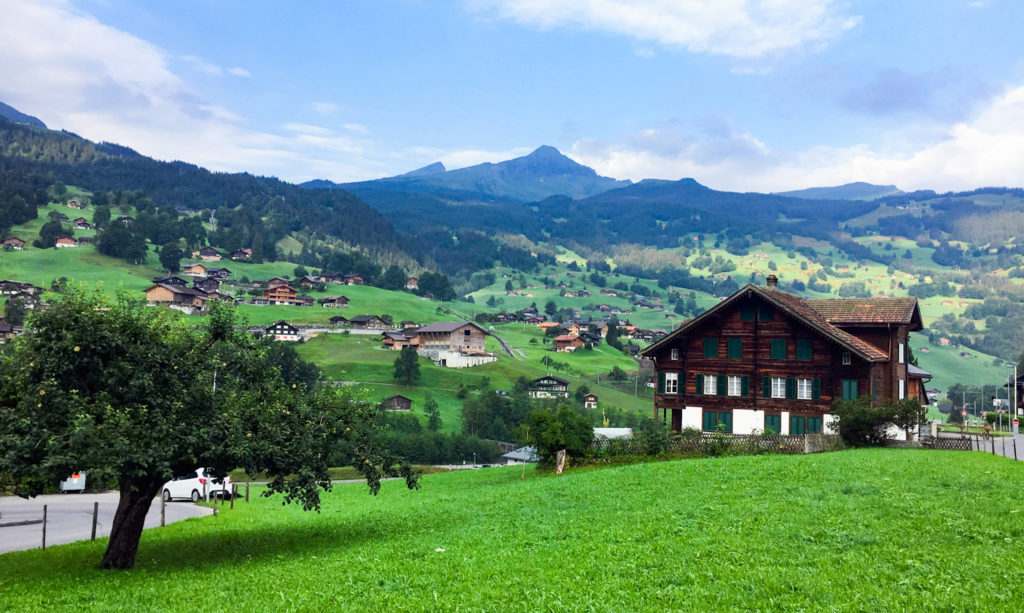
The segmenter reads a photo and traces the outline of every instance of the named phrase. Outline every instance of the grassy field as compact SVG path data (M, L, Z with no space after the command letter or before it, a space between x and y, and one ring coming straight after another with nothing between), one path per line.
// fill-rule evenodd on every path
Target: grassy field
M575 471L561 477L539 476L530 468L524 481L517 467L428 475L420 491L411 492L389 481L375 499L360 485L341 486L326 497L320 515L281 505L278 499L258 499L212 517L189 520L144 533L135 569L118 573L95 570L106 541L0 555L0 587L6 611L89 610L93 611L192 610L205 606L260 611L457 611L938 610L1019 611L1024 587L1013 565L1024 553L1024 524L1016 520L1024 481L1024 464L980 453L909 450L861 450L809 456L772 456L690 460Z

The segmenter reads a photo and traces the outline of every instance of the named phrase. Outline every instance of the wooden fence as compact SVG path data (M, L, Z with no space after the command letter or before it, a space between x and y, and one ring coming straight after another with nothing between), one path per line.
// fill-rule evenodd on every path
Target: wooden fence
M696 436L685 436L669 438L665 452L671 454L711 456L724 455L756 455L768 453L783 454L802 454L838 450L841 445L838 436L819 434L797 435L742 435L706 432ZM644 455L649 453L652 446L641 434L631 439L600 439L592 442L591 449L596 456L601 457L617 455Z

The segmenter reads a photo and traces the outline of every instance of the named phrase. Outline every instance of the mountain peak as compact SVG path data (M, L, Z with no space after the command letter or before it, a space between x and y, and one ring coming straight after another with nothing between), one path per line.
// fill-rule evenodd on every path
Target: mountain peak
M397 176L410 177L421 176L445 173L447 170L442 162L435 162L423 167Z
M0 101L0 116L13 122L31 125L43 128L47 127L42 121L35 117L25 114L10 106Z

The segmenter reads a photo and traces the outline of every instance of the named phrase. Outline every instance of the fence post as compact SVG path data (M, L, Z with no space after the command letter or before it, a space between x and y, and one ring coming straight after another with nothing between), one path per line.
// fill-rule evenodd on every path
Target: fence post
M237 485L233 483L232 490L232 491L230 503L230 509L233 509L234 505L234 500L237 494Z
M42 549L45 550L46 546L46 537L47 515L47 505L43 505L43 510L42 533Z
M250 483L246 481L245 498L246 503L250 502L249 501L249 495Z
M95 541L97 529L98 517L98 502L94 502L93 516L92 518L91 541Z
M165 517L166 501L163 495L161 495L160 521L161 527L165 527Z
M994 440L995 440L994 436L991 440L991 451L994 456L996 454Z
M216 517L217 515L217 506L216 501L214 505L212 505L213 512L213 516Z
M1014 437L1013 440L1013 448L1015 462L1018 458L1017 454L1016 441L1016 437Z

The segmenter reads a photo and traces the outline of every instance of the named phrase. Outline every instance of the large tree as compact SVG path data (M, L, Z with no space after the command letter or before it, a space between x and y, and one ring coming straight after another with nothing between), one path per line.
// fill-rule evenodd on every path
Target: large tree
M299 502L307 509L319 508L319 488L330 489L327 461L330 450L341 440L348 440L354 466L365 476L372 492L378 492L381 476L403 476L410 487L417 487L417 476L409 466L376 447L372 406L345 391L284 384L277 368L265 356L266 348L237 329L231 309L214 302L206 331L191 330L165 309L147 308L122 295L114 302L72 286L46 311L31 316L31 332L15 340L0 355L0 470L13 477L17 494L32 497L73 471L86 470L100 478L115 478L121 495L101 567L123 569L133 566L147 511L166 480L202 465L220 476L235 468L272 475L266 494L283 493L285 502Z
M418 354L415 348L411 346L407 346L402 348L399 355L394 362L394 378L402 382L407 386L412 384L420 378Z

